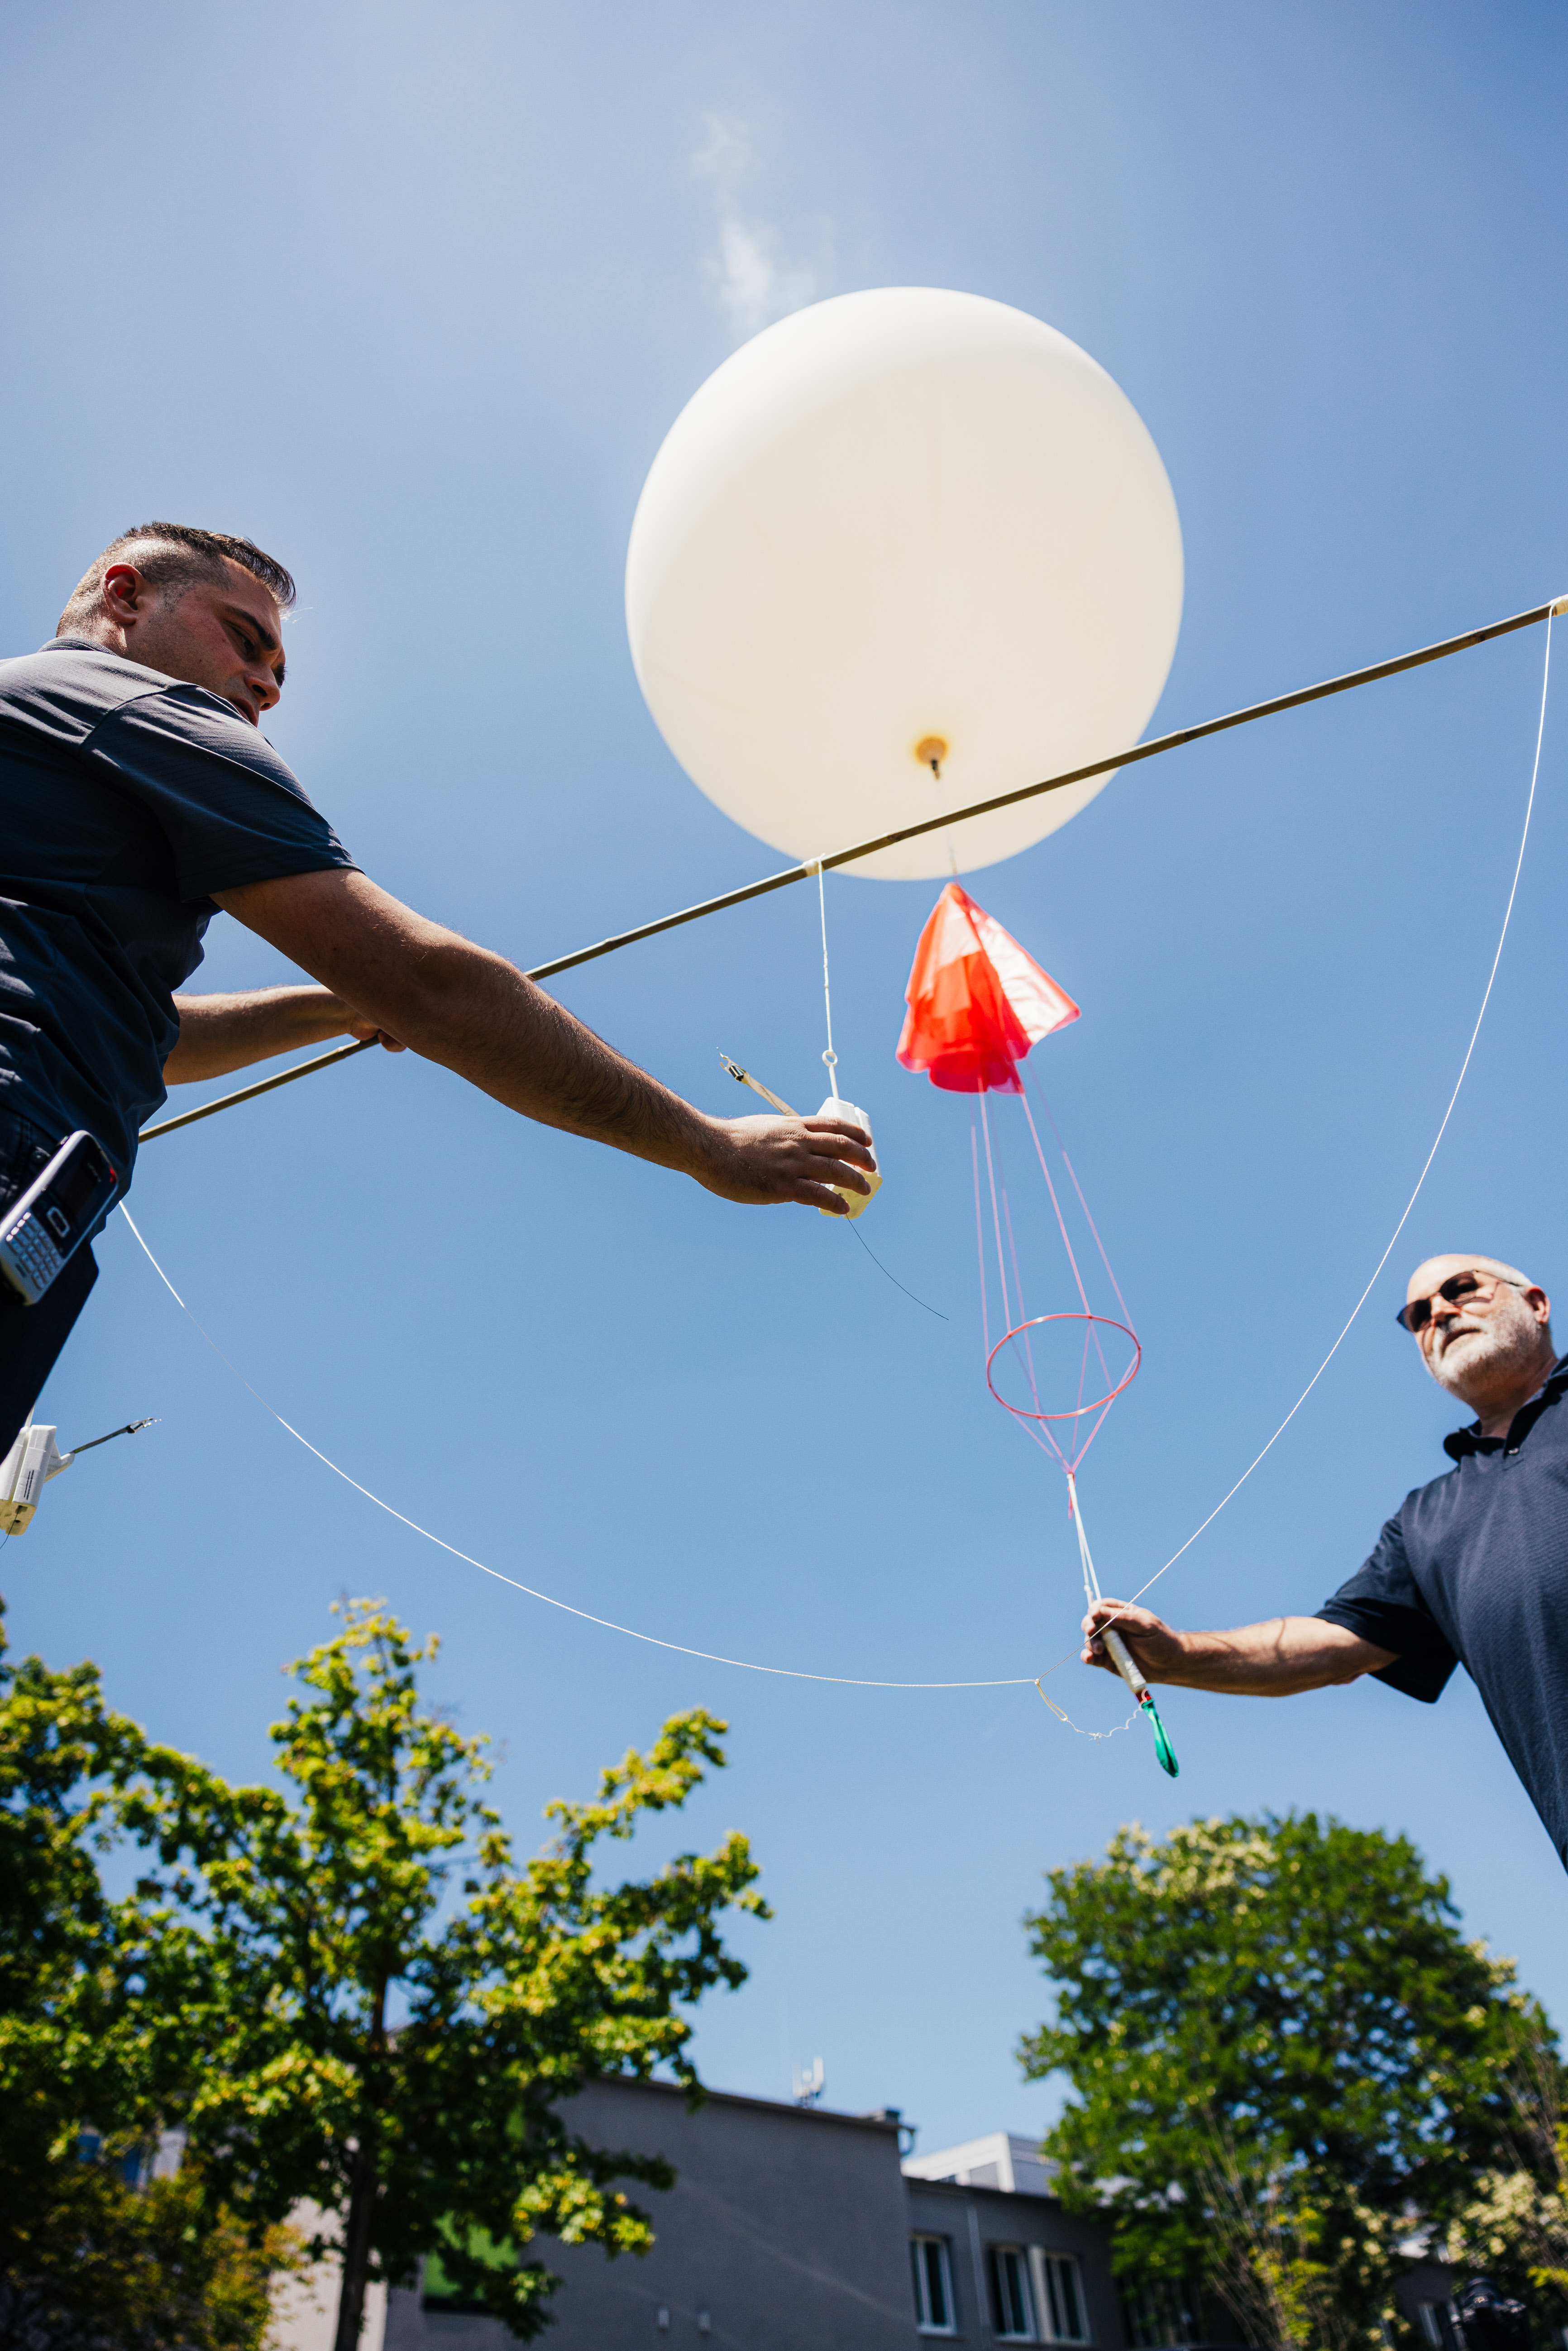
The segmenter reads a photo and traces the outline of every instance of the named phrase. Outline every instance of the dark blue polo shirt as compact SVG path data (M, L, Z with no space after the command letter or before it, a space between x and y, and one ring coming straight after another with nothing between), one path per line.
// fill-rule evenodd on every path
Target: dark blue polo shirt
M161 1070L179 1034L172 996L200 963L215 890L353 862L272 747L221 696L116 655L87 640L63 637L29 656L0 662L0 1108L21 1113L53 1138L82 1127L93 1132L128 1181L139 1127L165 1098Z
M1568 1361L1560 1357L1542 1392L1516 1416L1505 1437L1483 1437L1475 1423L1443 1440L1456 1468L1408 1495L1364 1567L1317 1614L1392 1652L1396 1660L1375 1677L1418 1700L1435 1701L1458 1662L1468 1667L1511 1761L1563 1858L1568 1865Z

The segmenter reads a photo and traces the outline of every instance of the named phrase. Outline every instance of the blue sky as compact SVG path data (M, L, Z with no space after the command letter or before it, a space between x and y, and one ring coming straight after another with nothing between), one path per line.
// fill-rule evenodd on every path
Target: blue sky
M252 534L299 576L287 695L268 731L370 872L426 912L529 964L774 866L682 777L639 700L621 614L624 545L641 480L677 409L740 339L802 300L875 284L950 285L1019 304L1081 341L1127 390L1159 444L1181 509L1188 568L1185 627L1156 731L1423 643L1565 590L1561 195L1568 28L1551 7L978 5L277 6L266 16L155 5L17 15L8 26L3 173L7 314L5 647L32 647L109 537L152 513ZM1079 1601L1061 1486L983 1391L965 1108L894 1065L904 976L936 887L838 879L829 885L843 1085L874 1117L888 1177L865 1237L946 1322L918 1311L814 1214L731 1209L671 1176L525 1124L432 1066L373 1056L148 1149L131 1205L171 1277L245 1374L326 1453L400 1509L510 1576L678 1643L810 1671L913 1679L1036 1674L1071 1645ZM714 1667L601 1633L476 1574L377 1512L285 1437L201 1343L117 1224L92 1309L46 1398L66 1443L148 1412L161 1426L74 1468L3 1564L14 1641L58 1663L96 1656L118 1703L235 1776L264 1769L283 1661L328 1634L337 1593L377 1592L445 1644L434 1686L499 1749L499 1801L527 1846L541 1807L692 1703L729 1719L733 1763L673 1841L749 1833L778 1920L738 1935L752 1981L702 2017L698 2057L716 2085L775 2095L820 2052L833 2105L904 2107L925 2145L1048 2120L1053 2092L1019 2084L1011 2049L1045 2001L1019 1924L1045 1868L1098 1852L1118 1823L1293 1805L1411 1834L1482 1934L1568 2015L1562 1873L1464 1678L1431 1710L1370 1685L1283 1704L1171 1696L1175 1787L1136 1732L1097 1745L1057 1727L1030 1688L927 1694L838 1689ZM1436 1131L1486 979L1523 816L1543 648L1541 631L1125 774L1063 831L972 884L1085 1009L1035 1056L1145 1341L1145 1368L1090 1456L1083 1489L1106 1585L1142 1582L1209 1510L1297 1396L1377 1260ZM1568 1286L1561 1197L1568 719L1560 684L1514 927L1468 1088L1404 1241L1331 1371L1259 1473L1158 1589L1176 1622L1218 1624L1317 1604L1359 1562L1455 1418L1392 1322L1409 1265L1438 1247L1490 1249ZM821 1081L815 904L793 891L569 976L562 998L695 1101L732 1111L721 1045L798 1099ZM204 982L270 982L279 960L220 920ZM1114 1688L1068 1667L1051 1687L1092 1727L1120 1719Z

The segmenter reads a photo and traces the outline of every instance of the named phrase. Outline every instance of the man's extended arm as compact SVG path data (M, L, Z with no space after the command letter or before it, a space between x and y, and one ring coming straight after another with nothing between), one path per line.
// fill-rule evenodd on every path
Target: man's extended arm
M358 872L332 869L217 892L218 903L317 978L367 1025L447 1067L520 1113L689 1175L722 1196L754 1204L789 1201L842 1211L836 1186L869 1190L861 1170L874 1165L862 1129L842 1120L716 1119L696 1111L611 1048L505 959L418 915Z
M165 1083L178 1084L223 1075L279 1054L349 1033L362 1040L376 1037L379 1031L329 990L315 986L292 986L250 991L174 996L181 1024L180 1039L162 1068ZM383 1035L380 1040L391 1050L402 1050L396 1040Z
M1149 1610L1105 1599L1082 1620L1086 1638L1082 1661L1113 1671L1116 1670L1094 1627L1112 1617L1145 1679L1151 1683L1234 1694L1281 1696L1351 1681L1394 1663L1396 1656L1343 1627L1315 1616L1284 1616L1227 1631L1181 1632L1168 1626Z

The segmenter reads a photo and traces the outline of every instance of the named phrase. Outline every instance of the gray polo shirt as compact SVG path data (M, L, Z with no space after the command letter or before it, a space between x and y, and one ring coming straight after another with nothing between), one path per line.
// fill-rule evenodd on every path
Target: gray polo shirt
M1568 1866L1568 1356L1563 1356L1541 1393L1517 1414L1505 1437L1486 1438L1475 1423L1443 1440L1455 1468L1406 1497L1364 1566L1317 1614L1395 1653L1395 1661L1375 1677L1418 1700L1435 1702L1458 1663L1469 1670L1507 1751L1563 1859Z

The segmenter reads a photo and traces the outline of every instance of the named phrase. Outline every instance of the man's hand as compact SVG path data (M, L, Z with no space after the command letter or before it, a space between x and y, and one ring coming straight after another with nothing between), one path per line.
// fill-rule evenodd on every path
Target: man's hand
M1113 1673L1117 1670L1105 1644L1098 1635L1097 1628L1113 1616L1116 1627L1145 1679L1151 1683L1170 1681L1182 1658L1181 1637L1152 1612L1134 1604L1106 1599L1095 1604L1082 1621L1085 1640L1080 1661Z
M875 1165L863 1131L837 1120L719 1119L695 1110L612 1049L504 958L417 914L359 872L329 869L218 892L218 903L309 973L375 1029L442 1064L524 1115L683 1172L723 1197L757 1205L786 1202L844 1212L834 1186L870 1191L862 1173Z
M836 1186L865 1193L871 1188L862 1171L873 1164L869 1135L858 1125L841 1118L782 1119L760 1115L710 1122L729 1141L727 1154L722 1145L710 1172L699 1174L697 1180L720 1196L741 1203L759 1205L790 1202L822 1207L834 1214L849 1213Z
M405 1045L372 1022L368 1022L355 1015L347 1019L343 1032L361 1043L379 1042L387 1051L401 1052L407 1050Z
M1097 1629L1112 1618L1147 1682L1234 1694L1281 1696L1351 1681L1395 1662L1395 1656L1342 1626L1318 1617L1282 1617L1225 1632L1179 1632L1148 1610L1106 1597L1094 1604L1083 1620L1082 1662L1114 1673L1115 1667Z

